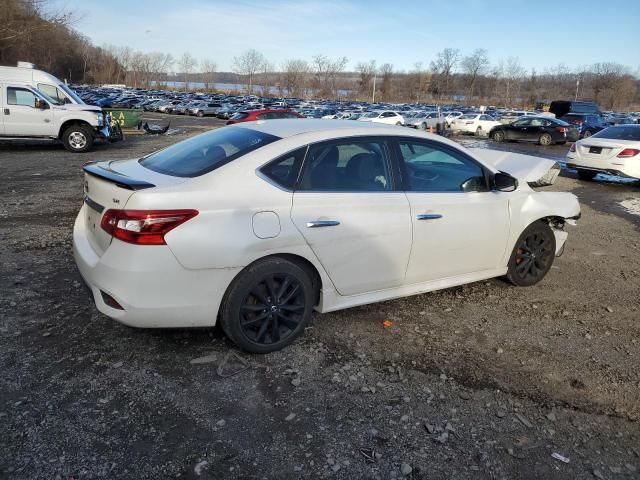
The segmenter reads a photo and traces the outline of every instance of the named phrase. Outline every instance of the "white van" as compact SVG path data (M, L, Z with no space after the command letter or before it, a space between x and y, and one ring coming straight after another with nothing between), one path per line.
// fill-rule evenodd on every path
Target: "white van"
M118 126L112 126L109 119L100 107L87 105L71 90L54 76L31 67L26 67L20 62L18 67L0 67L0 141L20 142L26 140L36 140L61 141L67 150L74 152L85 152L91 149L96 139L115 141L122 140L122 132Z

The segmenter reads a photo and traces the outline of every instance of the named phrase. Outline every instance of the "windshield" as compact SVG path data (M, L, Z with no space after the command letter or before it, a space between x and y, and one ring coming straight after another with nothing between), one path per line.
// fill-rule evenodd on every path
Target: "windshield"
M593 138L612 139L617 140L621 140L640 141L640 127L636 126L614 126L605 129L591 136Z
M142 166L162 174L180 177L196 177L209 172L241 156L279 139L278 137L249 129L232 127L234 128L223 128L208 132L178 143L143 158L139 162Z
M81 105L85 104L76 93L72 90L66 85L61 83L58 86L61 90L73 100L73 103L81 104Z
M53 99L42 91L36 88L32 87L31 87L33 91L37 92L42 98L51 104L55 105L59 105L58 101Z

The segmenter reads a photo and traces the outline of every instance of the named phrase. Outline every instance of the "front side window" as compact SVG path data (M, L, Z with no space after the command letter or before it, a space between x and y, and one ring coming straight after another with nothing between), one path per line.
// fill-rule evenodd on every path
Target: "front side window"
M279 139L278 137L249 129L241 128L224 128L205 133L175 144L141 159L139 163L144 167L162 174L180 177L196 177L209 172L237 158Z
M298 189L302 191L331 191L354 192L388 191L392 190L391 168L384 142L376 140L360 139L354 139L341 142L325 142L310 146L305 161L304 172Z
M38 85L38 90L44 93L49 97L55 101L59 105L65 104L65 98L67 98L65 94L54 86L46 84L40 83Z
M21 88L7 87L7 104L10 105L34 107L37 98L35 94L29 90Z
M515 127L522 127L530 125L531 120L526 118L522 119L520 119L513 122L512 125Z
M483 170L480 166L462 154L450 149L441 147L431 143L412 140L402 140L398 143L405 173L405 190L415 192L475 192L488 190Z

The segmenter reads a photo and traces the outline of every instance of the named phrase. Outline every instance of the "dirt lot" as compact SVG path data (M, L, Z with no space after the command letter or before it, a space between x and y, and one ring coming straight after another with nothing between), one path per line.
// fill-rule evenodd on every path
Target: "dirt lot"
M552 189L576 192L584 212L578 226L571 228L568 245L544 282L534 288L516 289L497 279L448 290L317 316L305 336L284 351L264 356L247 356L228 343L217 329L145 331L124 327L97 312L83 287L71 254L71 227L82 201L81 164L92 159L119 159L139 156L221 123L213 119L172 118L181 133L164 137L130 136L124 143L97 148L90 154L75 155L53 146L0 146L0 369L0 478L30 479L295 478L552 478L640 478L640 235L640 218L621 207L640 203L640 184L610 180L583 183L566 170ZM562 159L567 148L507 144L501 147ZM488 142L469 138L460 142L484 147ZM382 320L392 320L393 326L384 329Z

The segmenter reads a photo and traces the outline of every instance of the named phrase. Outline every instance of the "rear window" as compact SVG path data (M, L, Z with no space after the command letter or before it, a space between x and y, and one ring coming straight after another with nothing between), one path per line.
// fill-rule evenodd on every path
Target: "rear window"
M209 172L241 156L279 139L278 137L244 128L221 128L178 143L141 159L139 163L144 167L162 174L180 177L196 177Z
M628 126L614 126L605 129L593 135L592 134L592 138L597 138L610 139L621 140L640 141L640 127Z
M233 120L242 120L248 117L250 115L246 112L238 112L233 115L232 115L230 119Z

